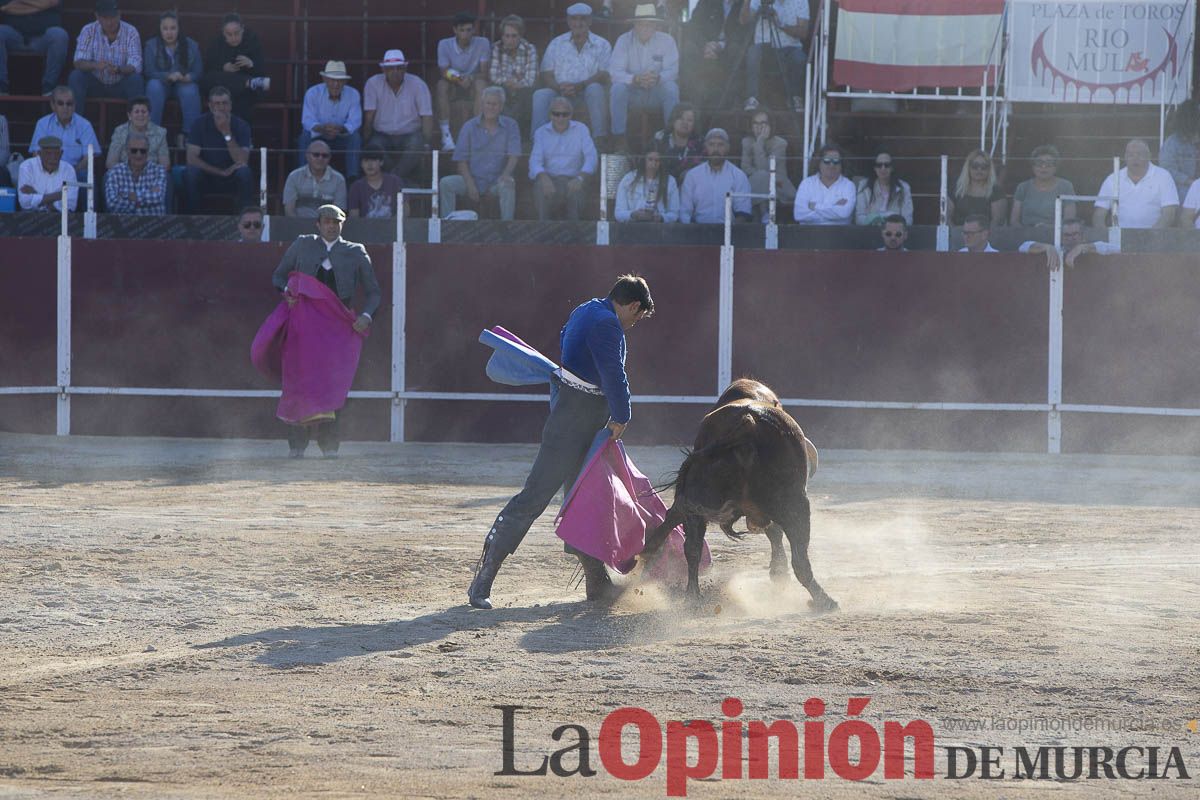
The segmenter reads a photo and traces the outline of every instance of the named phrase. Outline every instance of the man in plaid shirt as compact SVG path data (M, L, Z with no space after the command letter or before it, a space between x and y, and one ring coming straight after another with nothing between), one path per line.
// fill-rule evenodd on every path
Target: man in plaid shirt
M76 99L77 107L82 110L87 96L123 98L127 100L144 95L144 80L142 74L142 47L138 32L133 26L122 21L116 0L97 0L95 8L96 21L84 26L79 36L74 57L74 67L67 81Z
M116 214L139 215L165 215L167 179L165 170L161 164L149 159L149 141L145 134L134 132L129 135L127 146L129 161L119 163L106 173L105 194L108 212Z
M489 70L489 82L505 89L506 99L504 114L517 120L522 130L528 133L532 94L537 78L537 47L523 37L525 26L523 19L516 15L510 15L501 20L501 39L493 44Z

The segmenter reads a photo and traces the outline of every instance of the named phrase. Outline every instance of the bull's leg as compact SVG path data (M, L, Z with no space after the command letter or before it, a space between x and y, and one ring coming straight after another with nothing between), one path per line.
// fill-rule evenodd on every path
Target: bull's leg
M811 596L810 607L818 611L830 611L838 609L838 605L824 590L814 578L807 553L811 531L810 506L807 497L802 496L793 502L787 513L778 520L789 540L791 551L791 562L794 573L801 584L809 591Z
M771 579L776 582L786 582L789 576L788 561L786 552L783 545L784 531L778 524L772 521L764 531L771 545L771 557L769 571Z
M686 589L686 595L693 601L697 603L700 599L700 595L698 575L702 554L707 523L703 516L696 515L687 515L684 520L685 541L683 547L688 569L688 583Z
M662 524L647 534L645 544L641 554L642 558L649 561L654 559L667 539L671 531L683 521L685 516L682 511L677 510L677 506L671 506Z

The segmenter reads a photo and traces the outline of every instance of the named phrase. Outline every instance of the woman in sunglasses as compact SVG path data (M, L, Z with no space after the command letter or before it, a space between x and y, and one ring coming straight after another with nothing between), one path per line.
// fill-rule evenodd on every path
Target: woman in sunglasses
M979 215L990 219L992 227L1003 226L1007 221L1007 200L999 183L990 157L980 149L971 152L965 161L951 196L948 200L948 213L953 225L961 226L969 215Z
M1016 188L1009 223L1015 226L1050 226L1054 225L1055 204L1059 196L1076 194L1072 182L1058 176L1056 171L1060 152L1052 145L1041 145L1034 149L1031 155L1033 178L1022 182ZM1074 202L1063 202L1063 219L1070 219L1076 217L1076 207Z
M863 182L858 190L855 217L856 225L880 225L888 216L899 215L903 217L907 225L911 225L913 218L913 205L911 189L907 182L896 177L894 160L890 153L885 151L877 154L874 161L874 177Z

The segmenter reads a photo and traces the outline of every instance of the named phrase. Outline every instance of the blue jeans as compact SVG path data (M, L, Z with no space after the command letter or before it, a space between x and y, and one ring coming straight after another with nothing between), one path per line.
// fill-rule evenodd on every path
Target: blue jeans
M61 73L67 60L69 39L67 32L62 27L50 27L42 34L30 37L26 40L22 34L9 25L0 25L0 93L5 94L9 92L7 61L9 49L18 52L34 52L46 57L41 87L43 95L48 93L58 85Z
M786 72L786 80L790 94L794 96L802 96L803 90L806 53L802 46L780 48L779 52ZM757 97L759 93L759 81L762 61L768 51L775 50L769 44L756 44L748 47L746 59L746 97Z
M603 85L596 83L591 83L585 89L582 96L567 97L577 110L580 103L585 103L588 110L590 132L593 138L606 136L608 132L607 117L608 106ZM555 89L543 88L535 91L533 95L531 133L549 122L549 110L551 102L559 94Z
M197 213L203 192L209 189L236 193L239 209L258 204L257 189L253 172L248 166L243 166L235 171L232 176L218 176L209 174L197 167L187 166L185 175L186 193L189 213Z
M610 95L612 134L622 136L626 133L629 108L651 109L661 108L663 119L663 127L666 128L671 112L679 101L679 89L676 82L660 81L656 86L648 90L628 84L612 84Z
M186 135L191 129L193 123L201 115L200 87L194 82L185 83L181 82L169 83L155 78L146 80L146 95L150 102L151 118L154 123L161 126L166 100L173 96L179 101L183 122L182 130Z
M118 98L129 100L144 95L145 87L143 76L137 73L126 75L114 84L105 84L98 80L93 73L74 69L69 75L68 84L75 98L77 112L83 114L85 101L88 96Z
M322 137L314 137L310 131L304 130L299 136L297 144L297 167L305 166L305 153L310 143L317 138L325 142L333 152L342 151L345 155L346 168L344 176L348 181L360 175L359 161L362 148L362 141L360 131L339 136L333 139Z

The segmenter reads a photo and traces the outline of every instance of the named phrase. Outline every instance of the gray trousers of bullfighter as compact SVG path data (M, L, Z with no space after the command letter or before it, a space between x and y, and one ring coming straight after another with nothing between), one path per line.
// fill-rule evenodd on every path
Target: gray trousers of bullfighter
M514 553L533 523L546 509L560 489L569 490L578 476L591 445L597 433L609 420L608 404L603 396L589 394L562 384L555 379L558 390L557 400L544 426L540 448L522 491L511 499L497 517L489 534L494 546L505 555Z

